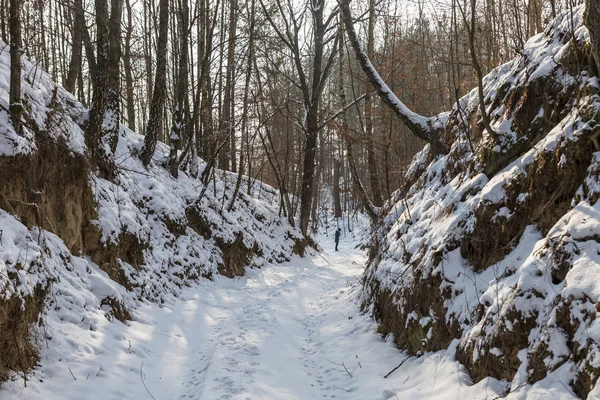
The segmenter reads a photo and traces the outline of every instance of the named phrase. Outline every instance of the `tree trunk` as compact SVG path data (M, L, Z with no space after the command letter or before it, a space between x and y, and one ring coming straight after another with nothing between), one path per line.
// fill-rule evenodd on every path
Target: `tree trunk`
M588 29L589 30L593 57L596 65L596 69L600 77L600 2L597 0L586 0L586 8L585 23Z
M229 95L224 93L224 74L223 70L226 62L226 52L222 50L218 51L219 60L215 80L217 103L217 133L216 140L219 151L217 155L218 157L216 165L220 168L225 170L229 169L229 164L228 160L230 151L230 141L225 131L224 108L224 97ZM219 42L223 47L226 42L227 34L227 27L225 17L225 12L226 8L224 4L221 9L219 21L220 23Z
M10 62L11 60L10 70L9 109L13 126L17 134L20 134L22 129L21 124L21 118L23 110L21 99L21 35L21 26L20 15L21 1L17 0L10 0L9 19L10 47Z
M236 14L237 0L230 0L228 36L227 64L226 73L226 77L224 89L223 110L223 135L221 140L228 141L228 145L224 146L223 151L219 160L220 168L226 170L230 169L235 172L235 146L234 123L233 103L234 93L235 61L236 27Z
M361 202L367 213L372 221L377 220L377 214L375 213L373 205L369 198L359 177L354 158L353 151L353 140L348 132L350 132L347 114L347 109L346 92L344 74L344 61L343 52L345 47L344 32L340 27L339 37L340 54L339 71L339 92L341 107L343 111L341 118L341 125L339 130L339 134L342 139L346 141L346 153L347 161L351 176L355 186L358 188Z
M364 110L365 121L367 156L373 203L376 206L381 207L383 202L378 173L376 158L374 148L373 122L372 115L372 97L369 88L365 92L365 112ZM369 0L368 36L367 55L370 60L374 60L374 36L375 14L375 0Z
M242 183L242 175L244 171L244 138L248 138L248 104L253 65L255 60L254 51L254 39L255 15L255 0L252 0L250 8L250 22L248 47L247 66L245 79L244 94L242 108L242 122L241 127L242 139L240 147L241 149L240 154L239 167L237 171L238 175L235 188L228 210L230 213L233 208ZM235 157L232 157L232 171L235 163Z
M111 10L108 33L108 55L106 69L107 67L107 109L105 119L106 138L112 152L114 153L117 145L119 135L120 113L120 88L121 72L120 68L121 50L121 24L123 4L123 0L111 0Z
M125 39L125 50L123 56L124 68L125 72L126 90L127 114L128 126L132 131L136 131L136 129L134 95L134 91L131 55L131 42L133 30L133 12L130 0L126 0L127 16L127 29Z
M323 22L323 15L324 1L313 0L312 11L314 25L313 34L314 53L312 63L312 89L309 96L307 90L305 96L306 120L305 132L306 138L304 156L302 182L300 204L300 224L301 232L306 236L308 232L311 209L314 192L315 170L315 156L319 126L319 115L320 99L319 86L323 77L323 62L325 26Z
M334 161L334 165L333 188L333 196L334 218L338 218L342 217L342 213L340 197L340 173L341 161L337 156Z
M201 73L199 77L200 81L201 95L201 104L200 117L202 137L202 157L207 161L211 158L217 147L213 124L213 95L212 80L210 74L211 49L213 45L214 27L215 19L217 10L215 10L215 15L211 15L208 0L202 0L202 5L204 12L204 31L199 44L199 60L201 60Z
M302 233L306 236L308 232L309 221L311 213L312 200L314 188L315 166L315 155L317 143L318 115L318 110L309 110L307 117L307 128L303 167L302 183L300 203L300 225Z
M91 80L92 84L96 84L95 83L96 76L98 72L96 61L96 58L93 44L91 40L89 32L85 23L82 27L82 35L83 43L85 50L86 56L88 63L89 73ZM89 92L88 97L89 99Z
M146 34L143 35L144 39L144 56L146 77L147 99L148 104L152 103L153 94L152 67L152 35L150 34L151 30L151 14L150 5L148 4L148 0L143 0L144 24L144 29ZM159 38L160 36L160 22L162 18L159 14ZM157 43L157 53L160 47ZM149 113L148 118L149 118L153 115ZM168 24L168 15L166 20Z
M73 17L73 24L72 43L71 56L68 73L65 82L65 89L75 95L75 89L79 72L80 74L83 40L83 31L85 28L85 21L82 0L74 0Z
M167 57L168 24L169 4L169 0L160 0L159 9L159 34L157 46L157 57L156 76L154 80L154 88L152 97L144 142L144 146L140 157L144 165L147 166L151 160L156 148L166 97L166 79Z
M107 71L109 47L108 40L108 32L109 18L107 0L95 0L96 22L97 28L96 47L97 48L95 62L96 72L92 75L93 81L93 94L91 108L87 124L86 135L86 143L93 159L96 163L105 161L105 153L102 145L104 116L107 108L107 87L108 71Z
M174 104L170 137L170 147L169 164L171 175L176 178L178 177L179 164L178 153L181 143L185 141L184 133L189 131L189 105L187 100L188 80L188 49L189 44L188 40L189 34L189 10L187 1L182 1L180 9L178 13L179 32L179 49L178 72L175 90L175 100Z

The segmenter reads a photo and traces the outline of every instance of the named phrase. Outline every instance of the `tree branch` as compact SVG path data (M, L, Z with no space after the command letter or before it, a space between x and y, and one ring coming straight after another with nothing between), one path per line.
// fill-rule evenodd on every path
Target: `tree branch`
M446 146L443 142L441 134L445 120L435 117L424 117L412 111L403 103L398 98L387 85L383 80L375 68L359 41L354 25L349 5L352 0L338 0L338 2L348 37L354 51L357 59L369 81L383 101L415 136L430 143L435 152L442 153L448 152Z

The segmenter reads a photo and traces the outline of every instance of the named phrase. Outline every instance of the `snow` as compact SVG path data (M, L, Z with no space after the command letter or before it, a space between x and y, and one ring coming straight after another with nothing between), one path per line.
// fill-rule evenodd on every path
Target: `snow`
M393 337L380 338L374 321L359 309L370 294L361 286L366 256L354 248L364 242L364 233L345 238L340 254L331 252L323 235L318 240L326 250L303 259L289 256L298 232L278 215L278 192L256 181L250 194L241 193L235 208L228 210L236 175L219 171L209 187L197 180L206 163L195 157L176 180L165 170L170 148L160 143L147 170L136 157L144 139L122 126L114 158L120 170L112 183L91 172L89 180L97 206L96 224L106 245L115 244L127 233L144 244L144 262L135 266L118 261L133 288L128 290L116 283L86 255L72 255L58 236L36 228L27 229L19 220L0 209L0 298L27 297L39 286L49 289L42 326L31 327L40 353L40 365L30 373L26 388L18 372L0 390L0 399L143 399L318 399L460 398L573 399L569 385L577 369L586 365L571 360L573 347L585 350L585 363L600 366L600 329L594 308L600 297L600 246L597 235L600 217L598 170L600 153L595 153L585 181L568 211L546 235L530 224L511 244L511 250L501 261L477 273L462 256L459 242L473 231L479 207L493 207L495 224L515 218L517 206L536 201L528 192L518 193L516 204L507 204L509 185L525 178L536 158L553 153L562 168L572 161L562 151L594 128L581 123L581 112L599 107L598 80L585 75L574 78L556 62L569 50L560 37L569 30L567 17L554 27L530 40L519 58L492 71L484 80L488 103L501 94L503 85L521 87L546 77L585 89L570 113L531 148L494 176L487 176L466 145L466 135L458 133L449 155L434 157L429 146L415 156L406 179L415 183L404 197L397 191L381 230L383 260L366 274L393 292L413 284L412 268L417 264L424 279L435 274L443 277L441 288L452 294L444 303L446 315L407 311L407 320L417 321L431 339L433 319L459 320L464 333L445 350L413 358L393 347ZM81 123L88 112L36 65L24 60L24 95L31 119L41 129L52 125L53 140L63 140L74 154L86 154ZM497 334L515 331L514 311L537 321L528 338L529 348L518 349L519 369L511 382L486 378L474 385L454 356L458 346L472 343L474 360L487 354L506 356L501 347L487 346ZM246 247L260 249L243 278L228 279L216 274L224 258L217 241L230 242L241 237ZM38 147L35 136L26 126L22 136L14 132L5 111L0 110L0 156L27 155ZM513 129L513 116L502 107L489 111L501 141L492 149L497 155L505 152L519 140ZM527 385L532 351L543 344L551 352L542 362L553 372L533 385ZM206 237L188 226L187 211L196 206L212 230ZM120 301L133 315L133 321L122 323L114 319L106 297ZM560 323L559 307L566 307L569 321L577 329L568 342ZM552 278L564 249L571 267L560 283ZM478 109L476 89L459 101L467 112ZM411 114L414 124L444 124L453 114L444 113L436 121ZM0 104L6 107L8 80L0 73ZM575 33L576 41L587 41L587 31L579 26ZM0 53L0 64L7 68L7 51ZM405 363L387 378L383 377L404 359ZM166 224L176 224L184 232L174 233ZM581 21L581 7L573 18L577 27ZM481 304L484 315L477 319L475 312ZM62 108L55 119L48 110ZM459 164L461 173L446 173Z
M356 399L444 399L457 398L482 399L499 396L507 389L506 384L488 378L474 386L460 364L454 360L453 348L412 359L394 347L391 337L383 338L376 334L376 324L359 310L360 280L366 255L354 248L359 242L359 237L343 236L339 253L331 251L331 238L320 237L325 251L305 259L294 257L290 262L249 270L246 276L234 279L218 277L183 290L178 298L170 297L162 304L144 302L133 312L134 320L124 324L106 319L100 310L90 307L83 314L63 308L67 303L56 296L57 305L48 311L45 345L41 347L41 366L30 374L27 388L17 377L0 388L0 398L33 400L130 399L154 398L159 399ZM507 398L512 399L571 399L570 394L556 382L545 381L532 387L525 385ZM87 281L99 297L113 290L105 274L95 269ZM75 260L75 266L84 277L85 259ZM387 378L383 377L404 360L404 364ZM82 301L93 302L93 298L83 296Z
M530 39L516 59L493 70L483 81L492 125L500 137L495 143L486 137L469 145L466 140L464 115L477 116L478 105L477 90L473 90L459 101L461 113L455 106L448 127L455 139L449 153L433 158L428 147L414 157L405 179L411 186L393 196L381 227L373 240L380 252L368 265L362 299L376 317L382 312L375 304L382 292L394 294L397 311L385 310L387 320L396 317L411 321L425 321L436 308L407 305L409 296L431 282L430 277L439 279L439 295L443 300L446 325L457 322L460 326L454 346L476 364L472 369L485 368L487 362L512 362L518 372L506 384L514 398L568 398L573 395L571 385L585 371L600 364L600 325L596 322L600 297L600 180L600 152L593 153L587 171L579 171L581 152L594 142L600 105L598 80L585 71L575 76L564 60L572 53L570 16L564 13L545 32ZM562 93L564 105L536 104L526 119L518 115L520 104L524 104L532 94L529 90L541 84ZM580 47L589 40L586 28L582 26L583 6L574 10L573 20L575 40ZM548 192L560 194L561 181L576 177L581 185L569 198L548 197ZM478 246L488 239L504 250L483 265L469 265L486 256L472 251L497 251L491 246ZM536 377L540 363L548 369L547 377L532 386L522 386ZM554 211L554 202L562 213L550 219L555 226L543 226L542 221L548 211ZM513 349L507 336L524 343ZM432 332L424 330L419 337L428 337ZM552 125L547 125L548 113L552 113ZM504 243L493 242L502 234ZM523 333L524 320L529 324ZM548 172L559 176L542 176Z

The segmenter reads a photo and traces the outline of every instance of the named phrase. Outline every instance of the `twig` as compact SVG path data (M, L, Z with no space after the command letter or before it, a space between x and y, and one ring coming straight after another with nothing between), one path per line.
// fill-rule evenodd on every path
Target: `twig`
M146 386L143 377L143 367L144 363L143 361L140 367L140 378L143 385L145 389L150 396L153 400L157 400L156 399L151 393Z
M105 353L105 350L101 350L103 351L100 351L89 356L89 358L91 358L97 355L99 355Z
M70 367L68 367L69 370L74 380L77 380L72 371Z
M389 373L384 376L384 379L387 378L394 372L404 364L407 360L411 358L410 356L406 358L399 364L399 365L392 369Z
M336 363L330 360L326 360L333 364L337 366L339 366L343 367L346 373L352 378L353 378L353 376L349 371L343 362L340 364L341 363Z
M352 378L353 376L348 370L343 362L341 363L343 364L341 364L345 370L348 375Z
M350 391L351 390L335 386L332 386L332 388L342 390L349 393Z

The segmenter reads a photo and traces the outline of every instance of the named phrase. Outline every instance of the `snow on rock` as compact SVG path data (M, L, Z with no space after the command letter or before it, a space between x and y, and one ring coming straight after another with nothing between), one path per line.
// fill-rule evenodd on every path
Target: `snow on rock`
M600 308L600 211L598 123L600 116L600 84L588 71L587 57L588 31L582 24L583 7L562 15L542 33L530 39L518 58L493 70L484 80L487 108L499 140L483 135L475 89L460 101L462 112L454 108L446 127L452 141L448 155L431 155L429 147L415 157L407 175L407 186L395 196L372 244L372 252L365 276L363 300L379 323L380 332L393 334L396 345L414 355L450 348L456 339L456 357L467 369L475 382L492 377L510 383L515 394L525 398L557 379L571 386L569 390L583 398L599 391L594 388L600 372L600 329L596 319ZM572 34L571 20L576 28Z

